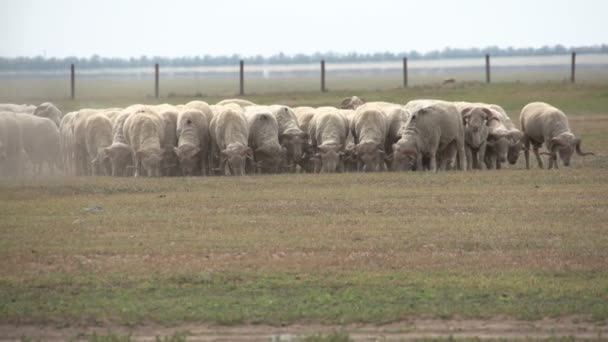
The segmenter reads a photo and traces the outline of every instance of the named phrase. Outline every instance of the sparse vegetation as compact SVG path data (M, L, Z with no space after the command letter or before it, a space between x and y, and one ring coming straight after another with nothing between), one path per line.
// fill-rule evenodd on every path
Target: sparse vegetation
M66 322L83 325L204 322L224 325L310 322L342 324L364 322L381 324L416 317L485 319L498 316L534 320L550 317L575 317L580 321L605 322L608 318L608 237L604 232L608 217L608 158L605 147L608 143L608 97L605 86L537 85L501 85L446 88L424 87L360 93L364 98L402 102L415 97L480 100L503 104L514 118L524 103L543 98L570 113L573 130L583 138L585 149L596 152L596 157L574 159L573 168L554 170L524 170L521 163L507 170L476 172L304 175L286 174L274 176L142 179L120 178L59 178L0 180L0 323L60 324ZM258 103L279 102L290 104L335 104L350 91L323 94L310 93L261 95L249 97ZM94 103L64 101L62 109L88 106ZM117 98L115 103L97 102L106 106L136 102L133 98ZM93 213L84 209L92 205L101 208ZM175 98L177 104L186 98Z

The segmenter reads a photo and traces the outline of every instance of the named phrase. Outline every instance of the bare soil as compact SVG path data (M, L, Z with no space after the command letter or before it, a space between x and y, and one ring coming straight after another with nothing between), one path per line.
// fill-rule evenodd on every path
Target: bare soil
M186 334L188 341L293 341L301 337L338 332L347 333L354 341L372 341L383 340L392 341L413 340L425 338L470 338L493 339L541 339L555 337L571 337L577 339L602 339L608 336L608 322L589 322L574 318L549 318L538 321L525 321L499 317L486 320L470 320L450 319L446 320L428 319L413 319L384 325L354 324L345 325L297 324L286 326L248 325L222 326L192 323L169 327L151 324L132 327L118 325L114 326L62 327L50 325L16 325L4 324L0 325L0 341L18 340L25 337L35 340L61 341L74 339L83 340L94 334L101 335L130 336L133 341L155 341L157 337L172 336L179 333Z

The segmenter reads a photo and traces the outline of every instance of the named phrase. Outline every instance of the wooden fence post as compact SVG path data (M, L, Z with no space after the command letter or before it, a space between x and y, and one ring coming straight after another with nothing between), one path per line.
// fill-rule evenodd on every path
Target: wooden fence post
M244 95L244 60L240 60L240 89L239 93L241 97L242 96Z
M159 98L159 65L157 62L155 65L155 98Z
M407 57L404 57L403 60L403 86L405 89L408 85L408 78Z
M325 61L323 60L321 60L321 92L326 92L325 81Z
M576 56L576 52L572 52L571 61L571 83L575 83L575 74Z
M73 64L72 63L70 68L71 74L70 81L71 87L71 99L75 99L75 65Z
M486 71L486 83L490 83L490 55L488 54L487 53L485 57Z

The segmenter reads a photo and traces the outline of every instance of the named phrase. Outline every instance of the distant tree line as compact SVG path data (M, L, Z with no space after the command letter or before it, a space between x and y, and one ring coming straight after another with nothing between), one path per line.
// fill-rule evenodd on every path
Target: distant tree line
M242 59L248 64L292 64L315 63L323 59L329 62L366 62L400 60L404 57L412 60L425 59L456 58L478 57L487 54L494 56L535 56L565 54L575 51L579 53L608 53L608 44L573 47L569 48L562 45L548 46L537 48L500 48L496 46L491 46L484 48L447 48L424 53L415 51L395 53L391 52L361 53L354 52L346 53L327 52L323 53L289 55L281 53L266 57L260 55L245 57L236 54L228 56L213 56L209 55L189 57L176 57L172 58L156 56L152 57L146 56L126 58L109 58L96 55L86 58L81 57L47 58L41 56L8 58L0 56L0 70L7 71L32 70L51 70L68 68L70 64L75 64L80 68L90 69L99 68L121 68L148 67L155 63L165 66L187 67L196 66L235 65Z

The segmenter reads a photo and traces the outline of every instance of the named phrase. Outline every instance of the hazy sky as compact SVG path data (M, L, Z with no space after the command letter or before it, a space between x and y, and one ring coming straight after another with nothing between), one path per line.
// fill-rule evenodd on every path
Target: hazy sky
M483 47L491 45L522 47L562 44L566 46L608 43L608 0L502 0L424 0L415 1L381 0L364 1L298 0L225 0L205 1L183 0L160 1L138 0L0 0L0 56L90 56L94 54L111 57L150 56L219 55L236 54L247 55L284 53L289 54L333 51L337 52L418 51L424 52L449 47Z

